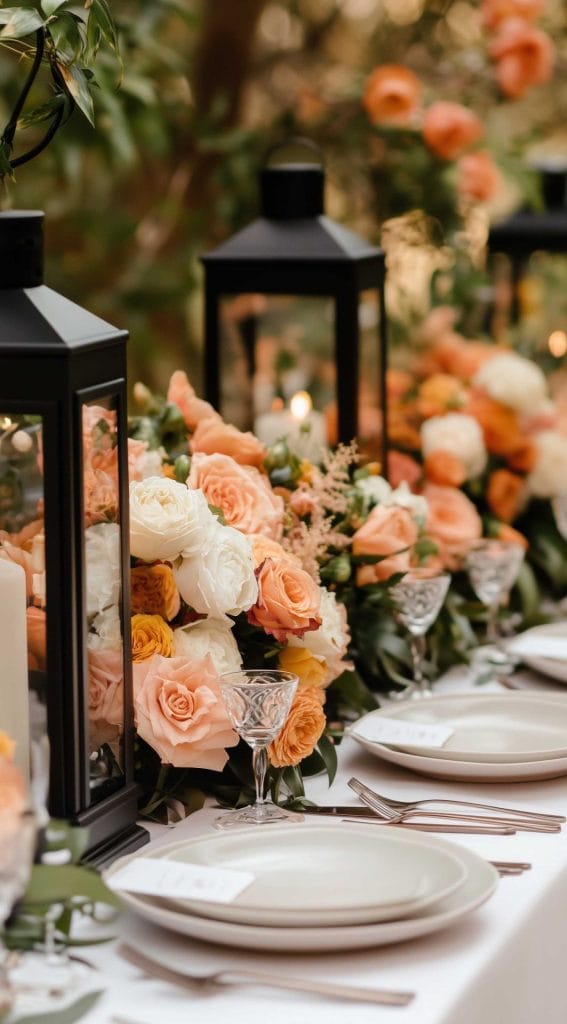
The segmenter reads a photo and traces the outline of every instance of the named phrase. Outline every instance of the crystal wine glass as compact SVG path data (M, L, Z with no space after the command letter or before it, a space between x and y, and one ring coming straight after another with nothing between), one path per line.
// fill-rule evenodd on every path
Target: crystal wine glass
M285 811L264 795L265 781L268 764L267 748L280 732L286 721L298 683L298 676L282 670L242 670L225 674L220 678L220 689L232 726L253 750L253 767L256 790L256 799L253 805L220 817L215 823L215 827L222 829L251 824L256 825L280 821L291 822L303 821L303 816Z
M401 692L397 691L391 693L390 698L397 700L409 698L418 699L431 696L432 691L423 671L423 662L426 650L426 634L440 612L449 587L450 575L444 572L423 567L410 569L392 589L391 594L395 605L397 620L408 630L413 667L413 682Z
M472 547L466 558L466 566L472 586L477 596L488 608L486 636L487 645L478 654L477 659L498 663L502 667L513 667L509 655L503 650L498 625L498 613L500 605L507 598L520 570L524 557L524 552L521 546L512 542L495 539L486 539L480 541Z

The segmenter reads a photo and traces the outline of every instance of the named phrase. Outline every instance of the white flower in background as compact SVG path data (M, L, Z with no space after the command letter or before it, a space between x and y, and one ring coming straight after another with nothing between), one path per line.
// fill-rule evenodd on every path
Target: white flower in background
M550 498L554 497L567 488L567 435L551 430L539 432L535 437L537 456L534 468L527 478L527 484L528 492L535 498Z
M87 614L89 618L112 606L118 606L121 596L121 571L120 528L118 524L101 523L90 527L85 532L86 591Z
M220 525L213 516L214 528L206 532L206 543L200 551L191 557L184 557L181 563L174 571L176 582L182 597L196 612L225 620L227 615L237 615L251 607L257 599L258 587L255 575L252 545L248 537L234 528Z
M407 509L415 520L424 525L428 512L428 506L427 499L421 495L414 494L406 481L402 481L396 489L391 491L391 493L383 503L386 506L397 506Z
M122 632L118 606L114 605L97 614L90 624L90 631L87 637L87 646L90 651L122 651L123 643Z
M442 450L460 458L465 468L468 479L480 475L486 466L487 454L481 427L475 418L464 413L449 413L442 416L435 416L425 420L421 427L422 452L425 458L435 451Z
M357 480L355 484L356 490L363 496L365 511L369 511L374 505L383 503L388 498L392 491L390 484L382 477L377 475L368 475Z
M307 632L303 638L290 636L288 640L288 646L306 648L318 659L324 660L327 669L326 686L346 668L343 660L349 644L350 636L345 606L338 602L334 593L321 588L321 601L320 608L321 624L317 630Z
M137 459L135 465L135 477L136 481L141 481L153 476L153 477L160 476L163 458L163 449L155 449L143 452Z
M472 381L474 386L483 390L493 399L507 405L519 413L531 415L546 407L548 394L546 379L541 369L533 362L515 353L510 352L494 356L479 369Z
M173 657L185 657L189 661L201 661L209 654L216 670L220 674L240 670L242 663L242 659L230 625L221 620L208 618L174 630L173 641Z
M182 552L192 556L202 550L205 534L216 522L201 491L189 488L184 484L168 478L154 476L130 485L130 551L133 556L148 562L156 560L173 560Z

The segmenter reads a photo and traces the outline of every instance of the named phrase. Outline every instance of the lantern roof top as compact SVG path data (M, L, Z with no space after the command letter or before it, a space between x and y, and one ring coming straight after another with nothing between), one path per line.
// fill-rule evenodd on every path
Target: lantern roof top
M494 252L529 253L538 250L567 253L567 210L553 210L540 212L524 211L516 213L491 228L489 233L488 242L489 249Z
M205 264L219 262L270 260L275 262L302 261L328 261L354 263L383 258L383 251L378 247L372 245L353 232L324 215L313 217L286 219L274 219L260 217L212 251L203 255L202 259Z
M14 347L21 351L74 350L102 344L125 337L127 332L119 330L46 286L40 285L26 289L6 289L1 291L0 314L0 348Z

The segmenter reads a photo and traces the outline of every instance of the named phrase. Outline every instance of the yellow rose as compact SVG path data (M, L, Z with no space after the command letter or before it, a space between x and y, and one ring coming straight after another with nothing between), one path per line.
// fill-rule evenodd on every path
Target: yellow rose
M131 619L132 638L132 658L135 663L143 661L156 654L171 658L173 650L173 631L160 615L135 614Z
M6 732L0 730L0 757L9 760L11 760L13 756L15 748L15 742L10 738Z
M133 614L139 614L158 615L169 621L175 617L179 611L180 605L180 599L171 566L163 564L141 565L134 568L131 573L131 602Z
M309 686L297 691L287 719L280 733L268 749L270 763L275 767L284 767L297 765L303 759L312 753L325 728L326 719L323 707L325 696L323 691L318 687Z
M294 647L288 646L279 652L279 668L294 673L299 677L299 687L310 687L323 686L326 680L327 668L325 660L315 656L305 647Z

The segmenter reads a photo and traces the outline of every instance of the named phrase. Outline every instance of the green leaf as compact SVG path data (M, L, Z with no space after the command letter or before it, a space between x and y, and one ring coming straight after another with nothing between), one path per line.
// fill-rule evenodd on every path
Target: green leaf
M63 12L48 26L58 54L70 63L74 61L82 54L84 45L82 31L82 21L70 12Z
M5 144L0 144L0 180L6 176L13 178L13 170L9 158L9 152Z
M38 106L20 118L18 122L18 127L24 129L28 128L53 118L57 111L65 101L63 94L57 94L45 103Z
M57 66L61 74L68 91L81 111L85 116L91 125L94 127L94 110L92 97L90 93L87 76L85 75L84 70L74 67L69 67L58 62Z
M42 0L40 5L46 17L50 17L61 7L65 4L69 2L69 0Z
M64 901L72 896L82 896L93 902L105 903L115 907L120 906L119 900L107 887L95 871L72 865L35 865L32 870L30 881L24 899L24 906L34 906L48 904L59 901Z
M87 25L87 45L91 56L95 57L102 43L105 42L118 55L119 46L117 32L107 0L92 0Z
M335 778L338 765L336 747L324 733L320 738L317 745L317 749L325 765L329 781L330 786Z
M69 1006L63 1009L59 1008L50 1012L27 1015L16 1019L14 1024L73 1024L88 1013L97 1003L104 990L101 989L82 996Z
M26 8L18 7L16 8L6 8L0 9L0 24L5 25L0 33L0 38L20 39L34 32L43 26L44 22L39 13L35 10L31 8Z

